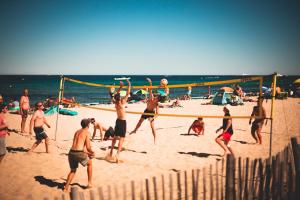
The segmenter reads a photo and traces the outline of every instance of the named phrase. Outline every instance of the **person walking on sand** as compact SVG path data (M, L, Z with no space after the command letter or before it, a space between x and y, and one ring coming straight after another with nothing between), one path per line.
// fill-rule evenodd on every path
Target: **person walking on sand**
M255 139L256 143L261 144L262 144L262 138L261 133L262 127L266 118L266 112L263 106L262 105L262 98L259 98L257 102L257 106L254 106L253 109L251 116L251 117L249 120L249 124L250 126L253 117L255 117L255 119L252 124L251 129L251 134L254 139ZM262 118L256 118L261 116L259 116L259 110L261 106L262 112Z
M144 109L144 113L149 113L154 115L147 115L143 114L137 124L135 128L130 134L132 134L136 133L138 129L141 125L145 119L149 119L150 124L152 131L152 132L154 139L154 144L156 141L156 133L154 125L154 118L155 118L154 114L158 114L159 106L158 101L159 103L159 96L154 96L152 90L152 82L150 78L147 78L147 82L148 81L150 86L149 89L149 97L147 102L147 106L145 110Z
M90 118L92 125L93 123L94 129L92 139L93 141L96 135L97 130L101 131L100 132L100 140L103 141L103 140L105 141L109 139L114 136L114 131L112 127L107 128L103 126L102 125L100 122L96 122L95 119L96 118ZM104 137L103 136L103 132L105 132Z
M87 188L92 188L92 158L95 154L91 147L90 140L90 133L88 132L90 121L90 119L82 119L81 122L81 126L82 128L76 131L73 139L73 143L68 155L68 159L70 168L71 169L68 175L65 186L63 190L64 192L68 192L69 190L70 183L71 183L75 175L79 163L83 166L87 166L88 183Z
M198 119L193 122L188 131L188 135L189 135L191 130L192 130L198 135L196 136L204 135L204 123L203 118L201 118L199 117Z
M6 135L10 135L10 133L8 131L8 125L5 116L8 110L8 108L6 104L1 104L0 107L0 163L1 163L6 154Z
M120 154L125 137L126 133L126 120L125 109L125 105L127 102L131 89L131 84L129 80L127 78L128 88L125 97L121 98L120 93L120 92L124 85L122 81L120 81L120 86L118 90L115 94L113 99L113 103L114 102L117 114L117 118L115 126L115 134L113 139L112 142L111 148L108 159L112 159L114 146L115 146L116 141L119 140L117 153L116 158L117 163L121 162L120 158Z
M29 94L28 89L24 89L23 94L21 97L20 102L20 113L22 118L21 123L21 134L27 133L26 132L25 130L26 120L28 116L28 112L30 108L30 106L28 94Z
M43 125L46 124L49 129L50 127L44 115L43 109L44 109L42 102L38 102L37 104L36 102L36 110L33 115L30 122L30 135L32 135L32 129L34 130L36 137L36 141L28 152L30 153L43 141L41 140L45 140L45 143L46 153L49 153L49 139L47 135L44 130Z
M216 131L217 134L220 130L223 130L222 134L221 134L215 139L216 143L220 145L224 151L224 156L227 154L231 154L234 156L233 150L232 149L229 143L230 141L231 136L233 135L232 120L230 117L231 116L230 113L229 109L226 107L224 107L223 110L225 114L223 115L228 118L223 118L223 122L222 126L218 129Z

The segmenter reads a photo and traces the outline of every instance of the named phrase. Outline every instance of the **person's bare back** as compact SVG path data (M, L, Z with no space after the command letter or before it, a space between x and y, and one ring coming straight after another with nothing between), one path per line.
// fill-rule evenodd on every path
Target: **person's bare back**
M88 131L84 129L81 129L77 131L76 132L74 136L73 143L71 149L74 150L83 150L86 145L86 141L89 139L87 139L89 134L88 135Z

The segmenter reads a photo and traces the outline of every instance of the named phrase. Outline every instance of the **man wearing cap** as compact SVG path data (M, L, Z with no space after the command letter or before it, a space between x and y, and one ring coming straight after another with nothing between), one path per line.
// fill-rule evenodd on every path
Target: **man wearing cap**
M71 170L68 175L64 190L64 192L68 192L70 183L71 183L75 175L79 163L83 166L87 166L88 183L87 188L91 188L92 186L92 162L91 158L94 156L94 152L91 148L90 139L90 134L88 131L90 123L90 119L82 119L81 124L82 128L77 131L76 132L74 136L73 143L68 155L69 165Z

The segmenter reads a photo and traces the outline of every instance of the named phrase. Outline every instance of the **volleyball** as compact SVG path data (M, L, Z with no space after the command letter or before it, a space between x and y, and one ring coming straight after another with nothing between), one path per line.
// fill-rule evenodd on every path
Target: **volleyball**
M166 86L168 84L168 80L166 79L161 79L160 83L162 86Z

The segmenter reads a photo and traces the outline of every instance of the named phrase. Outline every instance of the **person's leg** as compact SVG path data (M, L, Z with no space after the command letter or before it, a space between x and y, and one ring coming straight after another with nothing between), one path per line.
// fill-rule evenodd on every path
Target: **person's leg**
M6 154L0 156L0 163L1 163L5 156L5 155Z
M37 140L33 145L32 148L27 152L29 153L33 152L33 151L41 142L41 140Z
M49 138L48 137L45 139L45 143L46 153L49 153Z
M120 163L119 158L120 153L122 150L122 148L124 141L125 138L124 137L120 137L118 145L118 149L116 157L118 163L119 161Z
M225 140L224 139L224 143L231 154L234 156L234 155L233 148L232 150L230 143L229 145L229 141Z
M144 120L144 118L140 118L140 119L135 128L130 134L132 134L136 133L136 132L143 122Z
M112 143L110 152L109 156L110 154L110 158L113 154L113 150L117 139L117 136L115 136L112 141Z
M21 126L21 133L26 133L25 130L25 126L27 117L23 116L22 115Z
M252 125L251 130L251 134L254 139L255 139L256 143L258 143L258 140L256 136L256 130L255 125Z
M69 186L73 179L75 175L76 171L76 169L71 169L71 171L69 172L65 186L63 190L64 192L68 192L69 190Z
M215 140L217 144L219 144L224 151L224 155L222 156L225 156L228 151L228 149L225 144L224 145L222 138L221 140L222 136L220 136L215 139Z
M86 187L91 188L92 186L92 160L89 160L87 165L87 169L88 181L88 186Z
M150 124L152 131L152 132L154 139L154 143L156 143L156 133L154 125L154 119L151 119Z
M261 132L262 128L260 127L258 127L256 131L257 133L258 139L258 143L261 144L262 144L262 139Z

